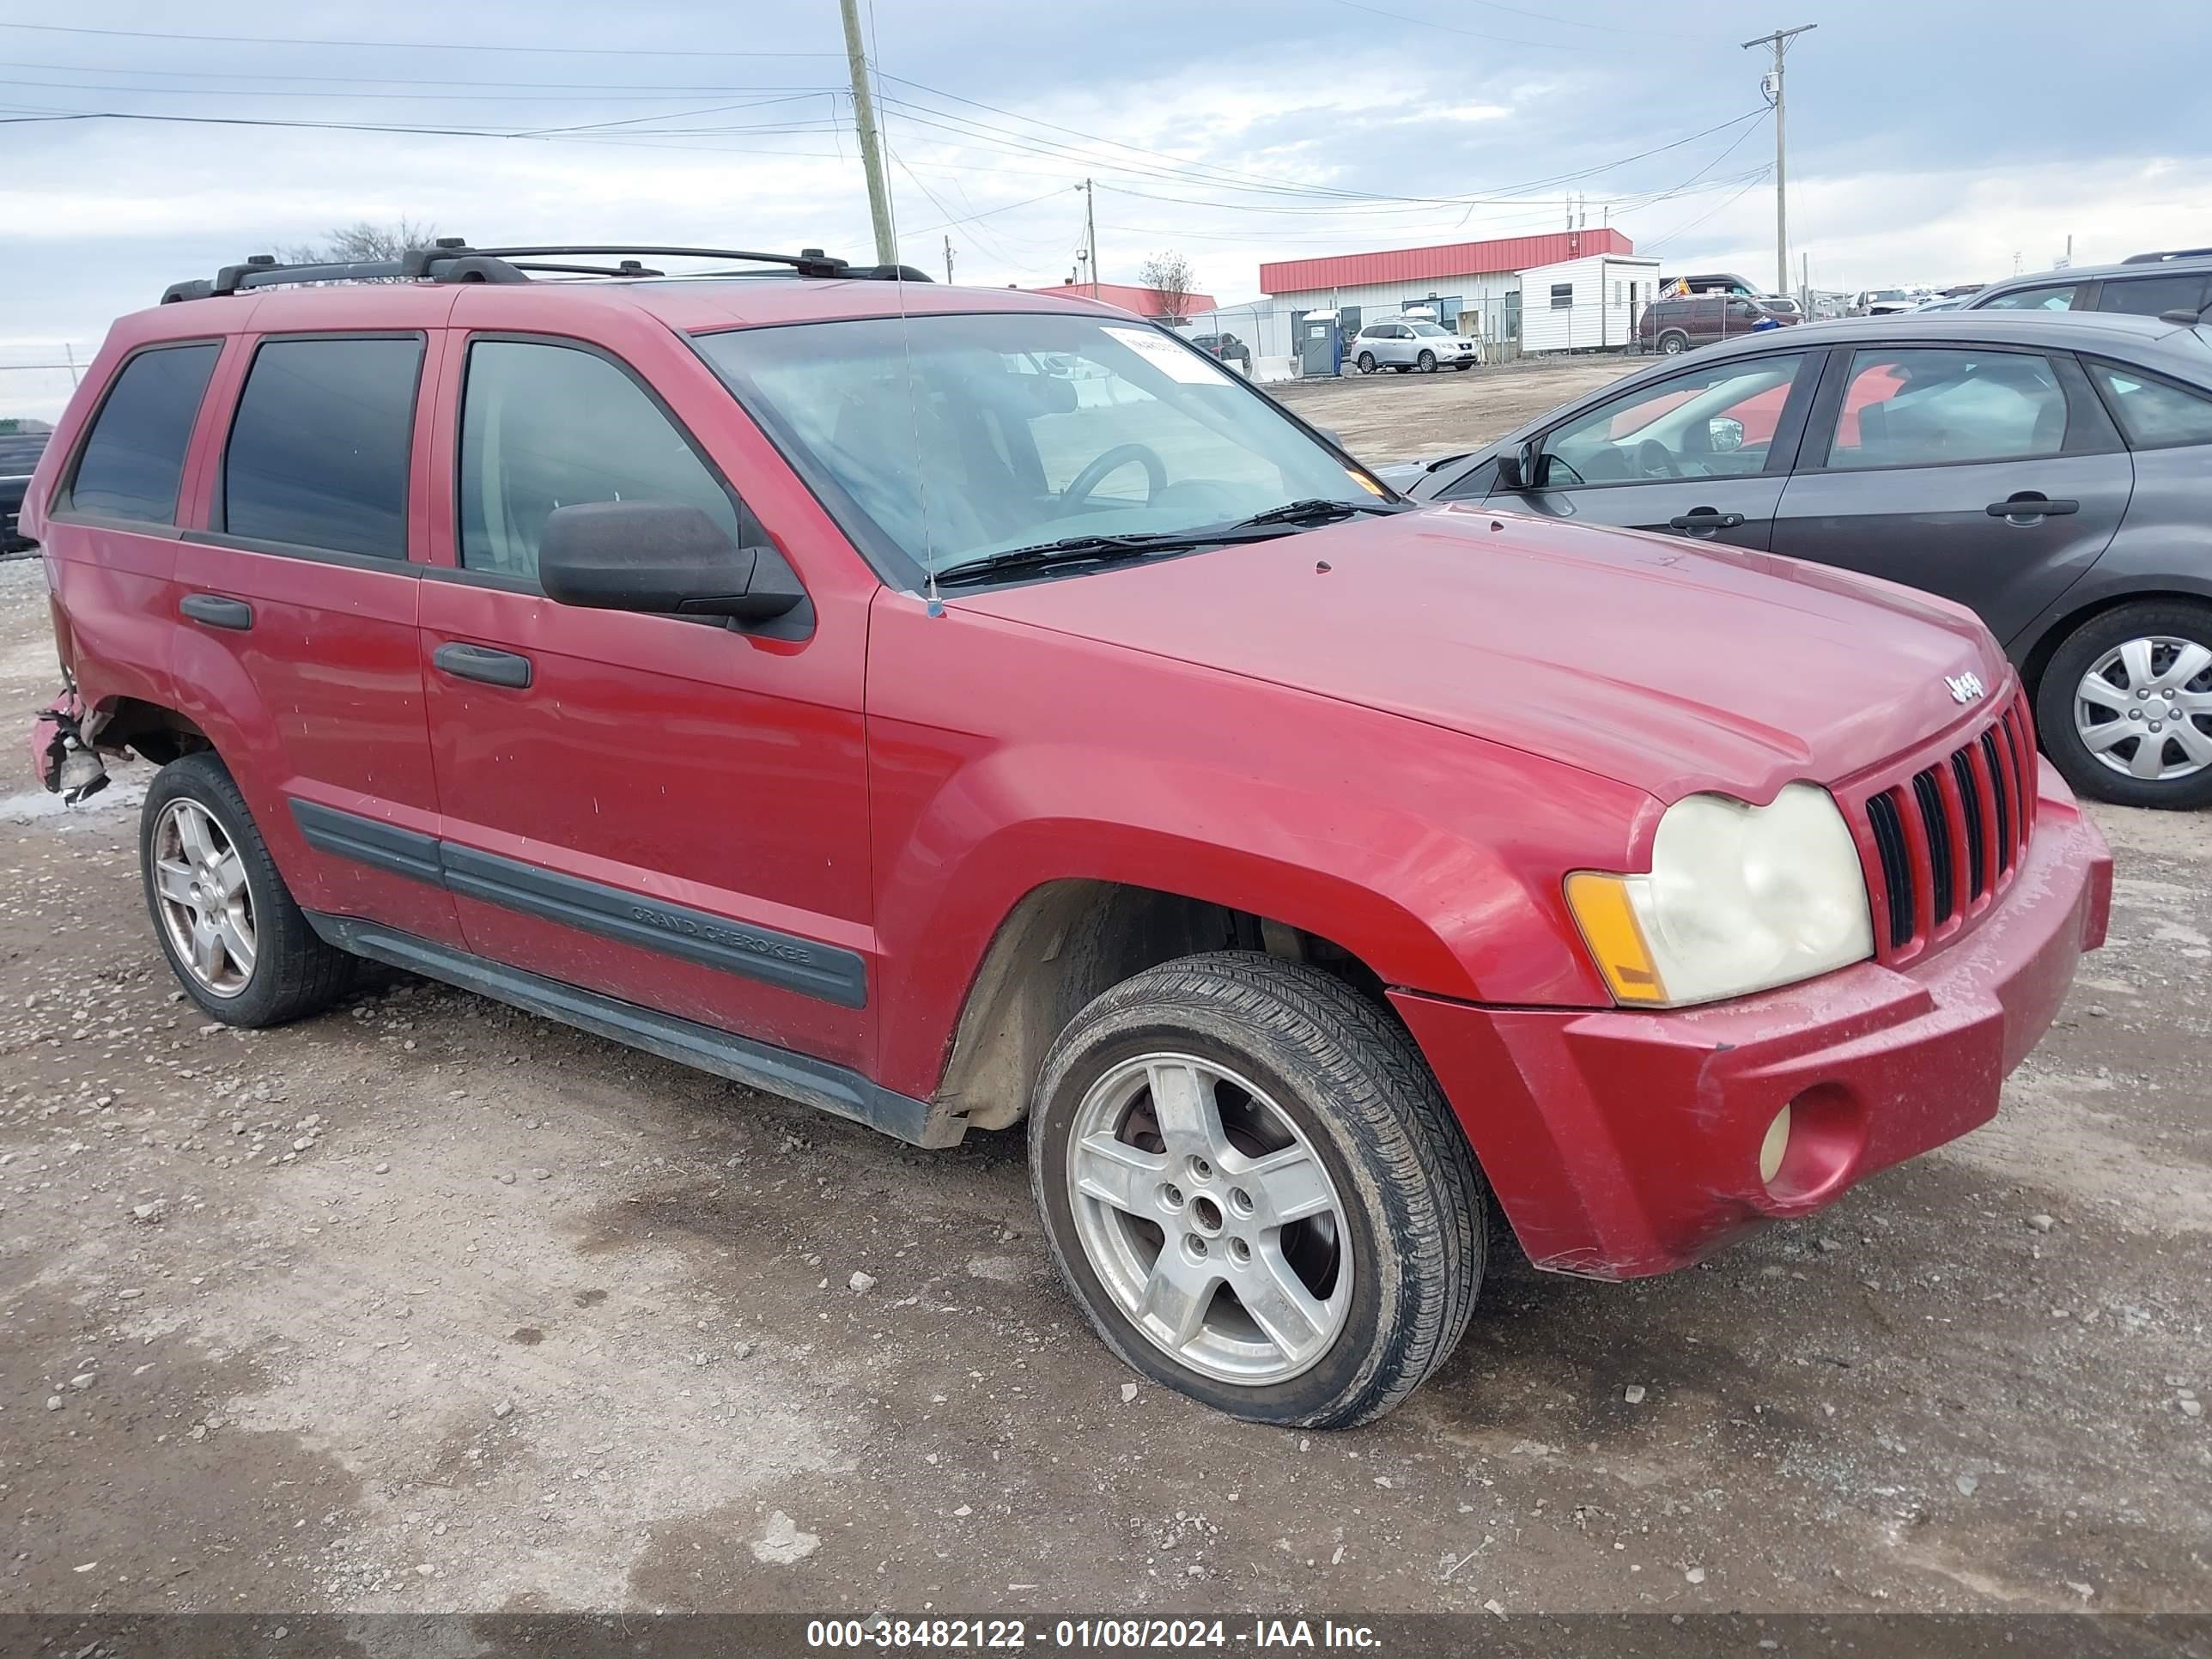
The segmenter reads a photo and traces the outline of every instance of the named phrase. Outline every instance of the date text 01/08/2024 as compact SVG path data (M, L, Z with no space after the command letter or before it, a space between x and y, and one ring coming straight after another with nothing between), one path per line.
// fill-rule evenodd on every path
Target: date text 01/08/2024
M805 1640L809 1650L871 1649L882 1651L982 1650L1014 1650L1034 1647L1072 1650L1220 1649L1233 1644L1253 1650L1370 1650L1380 1645L1370 1626L1303 1619L1254 1618L1248 1627L1232 1627L1224 1620L1111 1618L1040 1620L945 1618L912 1620L878 1619L809 1621Z

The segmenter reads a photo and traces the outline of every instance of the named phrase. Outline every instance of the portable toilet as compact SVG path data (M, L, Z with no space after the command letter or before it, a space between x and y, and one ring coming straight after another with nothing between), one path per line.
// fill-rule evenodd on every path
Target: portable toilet
M1331 308L1305 312L1299 322L1297 356L1301 376L1333 377L1340 372L1340 355L1337 323L1339 312Z

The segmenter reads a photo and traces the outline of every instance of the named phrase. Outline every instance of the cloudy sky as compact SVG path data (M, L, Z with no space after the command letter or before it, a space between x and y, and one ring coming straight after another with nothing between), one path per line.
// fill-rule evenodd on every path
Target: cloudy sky
M2072 239L2081 264L2159 246L2212 245L2212 97L2203 90L2212 12L2181 0L2140 0L2109 18L2057 3L1790 4L1777 11L1663 0L1123 0L1111 6L971 0L861 0L872 27L902 256L941 276L948 235L959 281L1032 285L1066 278L1082 239L1082 178L1095 179L1102 276L1132 281L1149 252L1180 250L1223 301L1254 298L1261 259L1455 240L1560 226L1572 210L1678 265L1772 273L1772 137L1749 35L1816 21L1789 56L1792 239L1820 288L1956 283L2048 266ZM484 243L580 240L825 248L866 258L871 246L836 0L479 1L465 9L241 2L193 10L141 0L32 7L16 1L0 24L0 211L13 251L0 275L0 413L52 414L68 393L67 370L21 369L89 350L113 316L153 301L166 283L356 221L408 218Z

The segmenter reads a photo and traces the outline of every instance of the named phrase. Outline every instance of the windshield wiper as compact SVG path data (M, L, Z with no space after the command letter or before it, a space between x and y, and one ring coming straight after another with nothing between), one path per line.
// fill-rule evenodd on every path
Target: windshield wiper
M1323 498L1310 498L1284 504L1240 520L1240 527L1331 522L1360 513L1389 514L1409 510L1413 504L1381 501L1354 502Z
M1077 536L958 562L935 573L939 585L969 583L1073 564L1102 564L1139 559L1158 553L1189 550L1206 546L1268 539L1285 532L1254 524L1178 532L1139 532Z

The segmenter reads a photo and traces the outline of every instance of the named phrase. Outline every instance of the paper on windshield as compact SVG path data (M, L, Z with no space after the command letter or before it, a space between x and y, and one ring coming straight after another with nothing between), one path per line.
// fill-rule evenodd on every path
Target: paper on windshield
M1144 357L1149 363L1172 380L1186 383L1202 384L1218 380L1225 374L1212 362L1148 329L1107 325L1103 331Z

